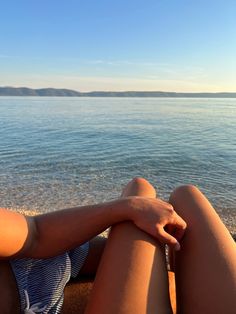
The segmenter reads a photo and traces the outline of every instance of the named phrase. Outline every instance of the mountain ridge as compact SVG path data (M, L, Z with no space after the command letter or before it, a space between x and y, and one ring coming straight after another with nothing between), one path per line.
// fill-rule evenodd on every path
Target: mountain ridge
M214 93L210 92L187 92L189 93L181 92L175 92L153 91L121 91L117 92L113 91L103 91L81 92L77 91L68 89L46 88L35 89L24 87L9 87L0 87L0 96L25 96L58 97L157 97L190 98L236 98L236 92L218 92Z

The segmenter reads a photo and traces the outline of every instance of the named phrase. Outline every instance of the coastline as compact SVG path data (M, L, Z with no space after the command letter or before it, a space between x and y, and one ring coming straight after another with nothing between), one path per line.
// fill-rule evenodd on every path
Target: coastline
M180 92L158 91L98 91L82 92L74 90L63 88L62 89L56 88L38 88L36 89L25 87L0 86L0 96L14 96L27 97L31 96L36 97L114 97L121 98L128 97L135 98L133 97L149 98L151 97L158 98L162 97L167 98L230 98L236 98L236 92Z

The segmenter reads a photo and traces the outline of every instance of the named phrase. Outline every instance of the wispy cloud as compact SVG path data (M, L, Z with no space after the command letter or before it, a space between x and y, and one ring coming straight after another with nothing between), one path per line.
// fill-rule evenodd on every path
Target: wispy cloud
M0 54L0 58L5 59L3 58L8 59L18 59L18 61L21 59L25 59L29 57L23 57L18 55L14 55Z
M78 57L73 58L66 58L58 56L53 57L53 59L48 57L47 58L40 56L16 56L10 55L0 54L0 58L4 59L9 58L20 59L24 59L27 64L38 61L45 61L45 65L57 67L66 63L69 72L72 65L74 70L81 71L82 68L84 75L87 70L89 74L96 70L100 71L100 75L102 72L106 75L118 75L118 71L121 75L128 76L135 76L139 75L155 79L160 77L160 75L163 75L174 78L174 77L186 75L193 75L198 77L205 74L205 69L198 66L179 65L172 63L160 62L156 62L145 60L125 60L103 59L97 59L91 60Z
M4 78L0 78L0 85L9 86L26 86L36 88L45 87L66 88L81 91L92 91L96 90L111 91L126 91L130 90L137 91L151 91L155 90L183 92L204 92L234 91L235 81L233 85L228 82L221 82L202 80L189 80L188 78L170 79L153 78L119 77L120 78L109 76L105 77L66 75L36 75L26 76L22 75L18 77L11 77L4 76Z
M125 65L132 66L147 66L154 67L152 66L159 67L163 67L169 65L165 63L152 62L144 61L139 61L121 60L104 60L100 59L98 60L80 60L83 62L87 64L98 64L102 65L121 66L127 66Z
M2 54L0 54L0 58L13 58L13 56L6 55Z
M117 60L116 60L84 60L83 63L88 65L99 66L104 69L108 68L117 67L125 73L132 73L132 70L136 71L141 69L141 75L147 77L151 79L156 79L160 77L160 75L165 75L171 77L171 76L176 77L187 76L190 78L194 78L194 77L198 78L206 75L206 70L202 67L199 66L181 65L169 63L142 61Z

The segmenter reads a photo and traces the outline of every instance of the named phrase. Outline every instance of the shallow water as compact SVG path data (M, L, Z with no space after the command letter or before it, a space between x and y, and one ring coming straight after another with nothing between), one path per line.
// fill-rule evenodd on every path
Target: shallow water
M209 198L230 229L235 231L236 225L236 99L184 99L162 98L74 98L0 97L0 205L8 208L42 211L51 211L60 208L98 202L118 197L124 184L134 176L142 176L148 179L154 184L162 198L167 199L173 188L181 184L191 183L197 185Z

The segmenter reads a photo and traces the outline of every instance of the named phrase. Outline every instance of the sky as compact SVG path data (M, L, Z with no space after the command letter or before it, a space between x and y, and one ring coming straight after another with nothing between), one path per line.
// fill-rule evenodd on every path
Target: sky
M189 92L236 92L236 0L230 0L56 0L19 0L0 0L0 86L8 86L40 88L46 87L67 88L82 91L166 91Z

